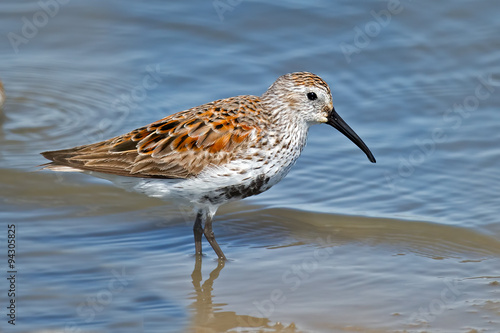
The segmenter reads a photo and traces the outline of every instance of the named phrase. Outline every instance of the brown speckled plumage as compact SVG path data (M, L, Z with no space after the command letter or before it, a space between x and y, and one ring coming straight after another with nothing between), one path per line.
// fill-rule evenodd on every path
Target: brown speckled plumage
M258 144L266 119L261 115L260 99L255 96L238 96L212 102L177 113L123 135L98 143L63 150L43 152L43 156L57 164L85 170L128 176L150 178L185 178L197 176L208 165L219 166L237 157L238 153Z

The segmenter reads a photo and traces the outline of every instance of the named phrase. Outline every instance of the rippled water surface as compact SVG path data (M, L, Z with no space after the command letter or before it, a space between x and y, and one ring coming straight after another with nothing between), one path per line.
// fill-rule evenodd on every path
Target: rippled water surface
M0 252L3 281L0 285L0 331L5 332L500 332L500 53L498 6L496 1L287 1L277 2L224 0L179 2L87 1L8 1L0 3L0 76L8 97L0 112ZM331 85L336 109L370 147L378 162L372 165L350 141L328 126L313 126L305 152L285 180L263 194L221 207L214 223L216 238L230 260L222 265L206 243L202 262L193 257L192 217L187 208L121 190L106 181L86 175L40 171L37 166L45 162L40 152L95 142L125 132L181 110L221 98L242 94L260 95L280 74L304 70L316 73ZM8 229L16 225L15 297L9 296ZM8 324L10 299L16 299L16 325Z

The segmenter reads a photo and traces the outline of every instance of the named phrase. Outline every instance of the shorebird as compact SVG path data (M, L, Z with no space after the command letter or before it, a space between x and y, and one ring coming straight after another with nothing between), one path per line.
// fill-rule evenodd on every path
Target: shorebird
M262 96L244 95L218 100L176 113L125 134L101 142L60 150L42 152L43 156L52 162L43 165L45 169L56 171L75 171L84 172L108 179L122 187L154 197L170 200L181 200L189 202L194 208L196 216L193 229L196 255L201 255L203 234L219 258L225 260L225 256L215 238L212 227L212 219L220 205L264 192L280 181L289 171L300 155L306 143L309 127L316 124L328 124L340 131L363 151L371 162L376 162L370 150L360 138L335 111L329 86L317 75L307 72L296 72L280 76Z
M5 101L5 93L3 85L1 81L0 82L0 107L2 107Z

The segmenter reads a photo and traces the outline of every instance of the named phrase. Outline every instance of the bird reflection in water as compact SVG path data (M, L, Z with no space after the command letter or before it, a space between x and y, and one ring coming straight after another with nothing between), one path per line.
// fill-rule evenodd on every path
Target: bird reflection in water
M220 311L223 307L227 308L229 304L223 303L218 303L214 304L212 300L212 294L214 282L218 277L225 265L225 260L218 260L218 265L210 274L208 278L203 283L201 268L202 270L202 258L197 255L193 272L191 276L194 289L194 296L191 298L195 300L190 306L192 310L193 317L190 325L189 332L230 332L238 331L239 328L247 330L251 328L265 329L268 332L297 333L294 323L286 327L279 322L272 324L268 318L250 316L248 315L239 315L232 311Z

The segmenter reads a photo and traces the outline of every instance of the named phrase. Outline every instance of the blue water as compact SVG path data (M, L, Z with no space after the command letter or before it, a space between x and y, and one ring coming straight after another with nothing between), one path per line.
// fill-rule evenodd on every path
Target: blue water
M16 326L7 323L8 283L0 283L0 327L6 332L346 332L497 332L500 324L500 228L498 190L500 183L500 51L498 7L495 1L468 2L396 1L373 2L287 1L271 4L263 1L117 2L44 0L40 1L5 1L0 4L0 75L8 98L0 113L0 238L3 276L8 276L7 225L16 224L17 264ZM39 153L98 141L123 133L173 113L220 98L243 94L261 95L278 76L303 69L318 74L331 86L336 110L364 140L378 160L372 165L357 147L330 127L319 125L311 129L308 145L292 171L281 183L261 195L221 207L214 224L218 242L231 261L220 267L207 243L202 264L195 259L191 229L194 217L183 207L123 191L102 180L85 175L39 172L37 166L45 162Z

